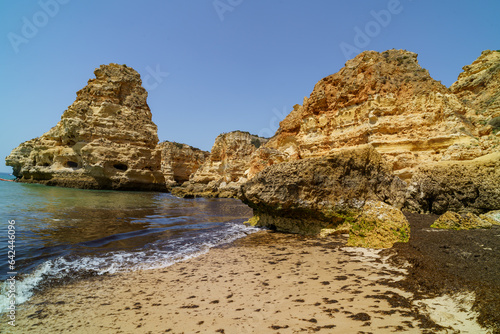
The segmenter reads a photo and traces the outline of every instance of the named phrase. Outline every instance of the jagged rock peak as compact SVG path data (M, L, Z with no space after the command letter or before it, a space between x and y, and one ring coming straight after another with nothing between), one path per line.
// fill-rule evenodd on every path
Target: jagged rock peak
M134 70L124 65L110 64L101 66L94 71L96 78L89 80L87 85L77 93L77 99L63 114L60 121L55 126L42 136L23 143L6 158L7 165L14 167L14 174L22 181L81 188L108 189L163 189L165 185L164 178L160 170L160 154L155 149L158 142L157 127L152 121L152 116L147 101L147 92L141 85L140 75Z
M132 68L125 65L120 65L112 63L108 65L102 65L94 71L96 78L89 80L87 86L77 92L77 97L76 101L85 101L90 102L95 105L99 105L105 102L123 105L133 109L144 109L150 111L147 102L147 92L142 86L142 82L139 73Z
M313 111L320 111L322 106L331 109L340 109L359 104L368 100L373 96L377 94L399 93L406 94L413 94L426 93L431 90L435 92L447 93L446 87L439 82L431 78L428 71L418 64L417 54L409 51L392 49L384 52L368 51L363 52L354 58L347 61L344 67L338 72L319 81L316 85L311 96L312 100L308 99L308 103L304 105L304 109L308 107ZM322 102L321 96L322 89L326 93Z

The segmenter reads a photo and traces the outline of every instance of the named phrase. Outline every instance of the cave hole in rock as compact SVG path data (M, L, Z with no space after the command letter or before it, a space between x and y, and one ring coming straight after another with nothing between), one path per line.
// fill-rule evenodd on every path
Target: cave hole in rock
M126 171L128 168L129 167L125 164L121 163L117 163L113 165L114 168L122 171Z
M66 167L73 168L78 168L78 163L73 161L67 161L65 164Z

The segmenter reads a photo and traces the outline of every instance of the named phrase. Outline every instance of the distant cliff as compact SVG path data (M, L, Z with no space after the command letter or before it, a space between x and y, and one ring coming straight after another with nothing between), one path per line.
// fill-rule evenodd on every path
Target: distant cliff
M198 170L210 154L211 153L189 146L190 145L174 142L165 141L158 144L157 148L161 153L161 169L166 181L167 185L178 185L189 180L190 176Z
M247 181L244 174L249 164L251 155L260 147L266 143L267 139L253 135L247 132L237 131L221 134L216 139L209 156L196 172L192 174L188 182L184 183L182 187L174 188L171 193L180 197L194 197L198 196L211 197L234 197L238 196L241 184Z
M151 112L147 103L147 92L142 86L140 75L134 70L124 65L110 64L103 65L95 70L95 79L89 80L87 86L77 92L77 99L63 114L58 124L41 136L23 143L13 150L6 160L6 164L13 167L14 174L21 182L31 182L68 187L102 189L165 190L165 180L161 171L160 152L155 149L158 142L157 127L153 122Z

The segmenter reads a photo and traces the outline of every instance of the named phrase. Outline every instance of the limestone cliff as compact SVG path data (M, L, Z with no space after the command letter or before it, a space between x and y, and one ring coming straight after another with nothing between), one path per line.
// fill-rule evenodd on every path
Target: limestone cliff
M174 142L165 141L158 144L157 148L161 153L161 169L168 184L173 185L181 184L189 180L190 176L202 165L210 153L188 145Z
M245 171L248 167L251 155L262 145L266 143L268 139L252 135L247 132L236 131L219 135L216 139L209 156L196 172L191 175L189 182L184 183L182 187L175 188L171 191L175 196L184 197L202 196L209 197L236 197L239 191L240 185L248 180L244 176Z
M478 137L478 131L474 124L467 118L473 106L463 103L459 97L439 82L431 78L427 70L419 66L416 53L400 50L389 50L384 52L367 51L348 61L340 71L321 80L317 83L309 98L304 98L303 105L296 105L291 113L281 122L278 130L273 138L253 155L247 174L248 179L271 164L325 155L334 148L354 147L364 144L371 144L381 153L390 165L395 174L408 181L418 165L443 160L463 160L472 159L494 151L490 142Z
M486 50L481 53L480 57L471 64L463 67L463 71L459 76L457 80L450 88L451 92L458 96L464 104L470 107L468 115L475 124L484 125L495 118L500 117L500 50L494 51Z
M63 114L57 125L41 136L23 143L13 150L6 160L7 165L13 167L15 176L22 182L32 182L69 187L103 189L165 190L165 182L160 165L160 153L155 149L158 142L157 127L152 121L152 115L147 102L147 92L142 86L140 76L135 70L124 65L110 64L101 66L94 71L95 79L89 80L87 86L77 92L77 99Z
M500 174L500 139L497 134L500 127L497 102L500 89L498 52L485 51L471 66L465 66L457 81L450 89L430 77L429 72L419 66L416 54L400 50L391 50L381 53L367 50L348 62L340 71L319 81L311 94L282 121L275 135L252 155L249 167L245 173L249 181L241 186L241 199L255 210L251 223L272 227L284 231L309 234L323 233L327 230L350 232L350 244L374 247L388 247L396 241L406 241L409 231L399 208L420 212L443 213L447 211L482 213L500 208Z

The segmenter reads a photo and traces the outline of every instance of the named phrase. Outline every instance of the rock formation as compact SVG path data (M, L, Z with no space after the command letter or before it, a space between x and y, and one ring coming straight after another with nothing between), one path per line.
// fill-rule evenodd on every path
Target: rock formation
M487 222L491 223L493 225L500 225L500 210L494 210L484 214L482 214L478 217L480 218Z
M463 212L468 211L478 214L500 209L500 151L469 161L441 161L419 167L412 178L408 189L405 207L415 211L425 211L442 214L448 211Z
M380 239L384 245L406 240L408 230L398 208L421 212L443 213L449 210L479 214L500 208L500 148L498 108L500 56L498 52L485 51L471 66L466 66L455 84L449 89L430 77L428 72L418 65L416 54L400 50L390 50L385 52L366 51L351 60L338 72L319 81L311 94L284 119L275 135L252 155L249 167L245 173L250 180L242 186L242 200L254 209L253 224L268 226L284 231L309 234L349 231L351 245L379 247L375 241ZM389 228L391 220L400 222Z
M410 237L410 225L403 213L398 209L385 203L379 201L367 200L364 205L361 212L350 225L347 246L356 247L381 248L390 248L397 242L408 242Z
M482 219L476 215L469 212L462 215L452 211L448 211L441 216L430 226L433 228L458 230L482 228L491 228L492 224L487 221Z
M41 136L23 143L13 150L6 160L7 165L13 167L14 174L21 182L33 182L61 186L82 188L103 189L165 190L165 182L160 166L160 154L155 148L158 142L157 127L152 121L152 116L147 103L147 92L142 86L140 75L134 70L125 65L109 64L95 70L95 79L89 80L87 86L77 92L77 99L63 114L57 125Z
M161 169L167 184L171 186L181 184L189 180L190 176L199 169L209 155L210 153L188 145L174 142L165 141L158 144L157 148L161 153Z
M310 158L292 162L278 164L268 167L243 185L241 191L241 200L254 209L254 223L261 226L269 226L280 231L307 234L318 234L323 229L334 229L347 223L350 227L359 226L361 220L368 221L382 231L394 231L395 236L399 235L399 229L404 230L404 236L409 236L406 220L401 220L394 226L390 226L394 221L390 222L389 216L373 219L372 209L365 208L367 201L386 202L400 207L404 198L405 186L403 181L391 174L390 166L385 163L381 155L369 144L355 148L341 149L319 158ZM371 247L381 246L373 244L374 236L366 239L353 241L354 244L372 245ZM390 247L396 240L388 239L384 245Z
M493 152L491 141L482 139L473 123L467 118L473 111L474 105L462 102L458 84L454 90L455 94L439 82L431 78L427 70L420 67L415 53L399 50L390 50L383 52L367 51L348 61L340 71L321 80L317 83L309 98L304 98L303 105L296 105L293 110L281 123L274 137L253 155L247 174L249 179L267 166L275 163L325 155L334 148L353 147L364 144L372 144L387 160L395 174L406 180L410 179L417 166L439 160L468 160ZM498 92L498 81L484 79L493 95ZM489 101L485 94L484 99Z
M267 139L253 135L247 132L236 131L227 133L219 135L216 139L209 156L196 172L191 176L189 182L184 183L181 187L172 189L172 194L181 197L194 197L198 196L211 197L237 197L241 184L247 181L244 175L245 170L248 168L250 157L259 147L267 142Z
M463 67L463 71L459 76L457 80L450 88L451 92L455 94L466 105L470 108L467 116L477 125L487 125L492 119L500 117L500 50L494 51L486 50L481 53L480 57L471 64Z

